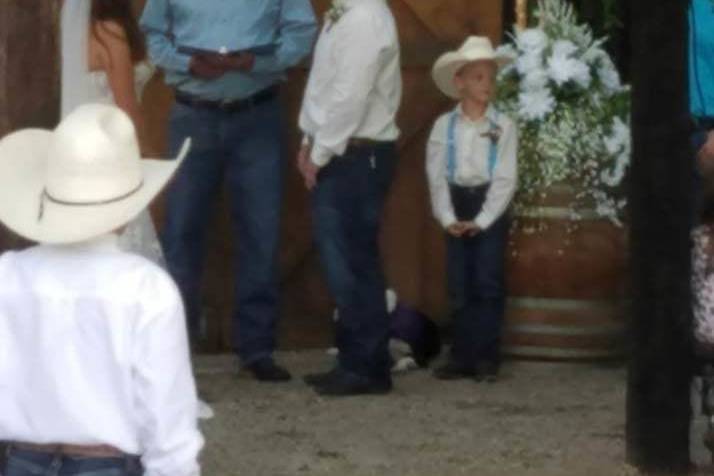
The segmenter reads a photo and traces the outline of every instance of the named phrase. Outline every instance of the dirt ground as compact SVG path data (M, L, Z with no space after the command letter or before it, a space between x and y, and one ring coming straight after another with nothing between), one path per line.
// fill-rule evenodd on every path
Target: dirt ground
M448 476L465 475L484 476L509 475L598 476L635 475L635 471L624 464L625 374L624 367L523 362L507 362L503 370L503 378L496 384L436 381L424 370L396 377L394 392L387 396L354 397L345 399L327 399L316 396L299 378L288 384L261 384L236 374L232 358L222 356L207 356L197 359L196 368L201 395L216 409L217 417L204 424L207 445L203 458L205 476L285 476L289 475L332 476ZM298 376L328 367L331 358L321 351L280 354L279 359Z

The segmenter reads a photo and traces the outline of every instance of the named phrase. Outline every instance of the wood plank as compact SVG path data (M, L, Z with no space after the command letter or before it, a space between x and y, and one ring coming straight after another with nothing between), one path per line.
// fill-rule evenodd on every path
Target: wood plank
M0 136L17 129L31 127L53 128L57 121L59 104L59 68L57 55L58 47L56 34L57 30L58 3L54 1L30 2L23 0L3 0L0 4ZM0 226L0 251L7 249L27 246L28 244Z

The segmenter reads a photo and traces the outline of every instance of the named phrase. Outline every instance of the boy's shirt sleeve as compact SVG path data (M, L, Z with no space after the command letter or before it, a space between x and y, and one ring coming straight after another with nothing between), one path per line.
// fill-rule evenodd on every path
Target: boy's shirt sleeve
M502 120L499 121L502 131L498 146L498 155L490 187L489 187L483 207L475 219L475 223L480 229L484 230L490 227L507 209L515 193L517 184L517 163L518 133L516 124L505 116L502 116Z
M457 222L455 215L449 189L446 173L447 137L447 128L448 116L444 115L437 120L432 130L427 146L426 170L430 193L433 214L444 229Z
M190 359L189 348L183 306L177 289L171 279L156 272L142 285L140 305L141 312L134 331L133 363L139 431L142 448L142 462L146 476L201 476L198 455L205 442L198 428L198 399Z

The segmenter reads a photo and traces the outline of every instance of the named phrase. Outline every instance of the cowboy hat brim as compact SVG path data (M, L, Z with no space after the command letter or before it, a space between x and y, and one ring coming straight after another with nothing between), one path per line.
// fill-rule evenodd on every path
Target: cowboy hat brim
M40 129L27 129L8 135L0 141L0 221L17 234L31 241L50 244L67 244L87 240L113 231L129 223L145 209L172 177L190 148L190 139L186 140L176 160L142 159L143 183L135 192L122 199L101 204L81 205L60 204L44 196L47 160L53 132Z
M470 57L460 52L454 52L452 51L444 54L437 59L432 70L432 77L438 88L446 95L455 99L460 99L460 95L454 83L454 77L463 67L470 63L478 61L493 61L499 69L513 61L510 57L503 56L496 54L493 56L479 56Z

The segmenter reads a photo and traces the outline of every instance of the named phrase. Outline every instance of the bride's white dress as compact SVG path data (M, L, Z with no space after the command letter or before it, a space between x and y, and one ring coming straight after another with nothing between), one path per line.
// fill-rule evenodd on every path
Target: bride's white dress
M119 245L123 250L142 255L165 268L165 263L163 254L151 216L148 210L144 210L136 219L129 223L119 238ZM92 85L96 96L95 102L114 104L113 95L111 91L106 73L102 71L89 72L92 80L88 82ZM138 97L141 98L144 88L155 72L155 68L146 61L135 65L135 86ZM198 400L198 416L202 419L211 419L214 415L214 410L202 400Z
M144 210L138 217L127 225L119 240L120 247L124 250L141 255L160 265L165 266L163 254L151 216L148 210ZM114 99L105 71L94 71L89 73L91 79L88 84L93 88L92 94L95 98L94 102L114 104ZM146 61L135 65L135 87L139 100L146 85L155 72L155 68Z
M88 41L90 10L89 1L81 0L66 0L62 10L62 91L61 116L64 117L81 104L94 103L115 104L113 96L106 73L102 71L90 72L88 66ZM126 251L140 254L165 268L164 258L149 211L145 210L134 220L128 224L119 241L122 248ZM146 61L135 66L135 87L139 100L144 88L155 72L155 68ZM214 417L213 409L202 400L198 400L198 418L206 419Z

